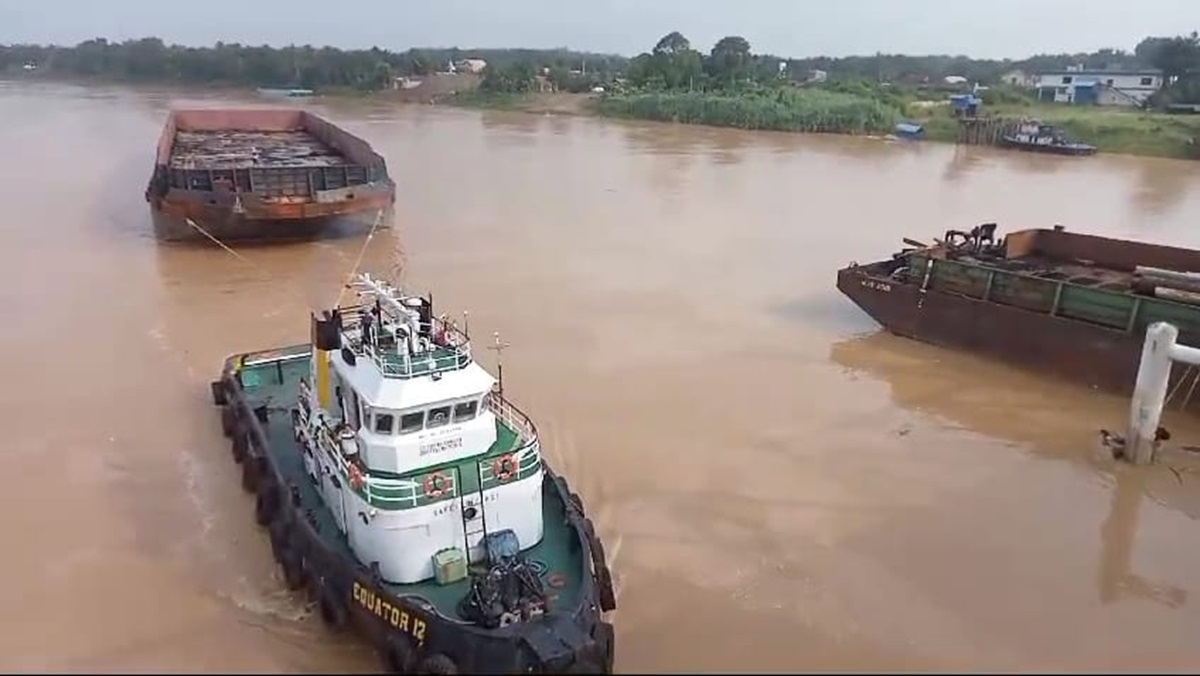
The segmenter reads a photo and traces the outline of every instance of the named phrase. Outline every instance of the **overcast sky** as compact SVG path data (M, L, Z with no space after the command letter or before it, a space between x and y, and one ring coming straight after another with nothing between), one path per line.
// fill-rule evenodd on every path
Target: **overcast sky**
M413 46L504 47L569 47L583 50L632 54L648 50L661 35L678 29L705 51L720 37L732 34L747 37L754 51L794 56L894 53L947 53L986 57L1023 57L1034 53L1090 51L1105 45L1131 49L1145 35L1174 35L1200 28L1200 0L1001 0L991 3L943 0L637 0L446 0L204 0L195 3L164 0L0 0L0 42L74 43L97 36L119 39L157 35L170 42L198 45L218 41L279 45L290 43L403 50Z

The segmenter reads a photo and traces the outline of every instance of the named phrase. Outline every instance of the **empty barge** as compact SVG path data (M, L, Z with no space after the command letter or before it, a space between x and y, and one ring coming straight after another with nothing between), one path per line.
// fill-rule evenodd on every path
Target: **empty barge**
M972 351L1121 395L1133 392L1147 325L1161 320L1179 327L1181 344L1200 345L1200 274L1200 251L1068 232L1062 228L1021 230L995 241L995 224L985 224L967 232L951 230L931 247L905 239L911 246L882 261L847 266L837 272L837 288L890 332L929 343ZM1188 375L1188 369L1174 369L1172 387ZM1189 393L1183 404L1195 409Z
M307 111L287 109L264 110L172 110L158 143L154 170L146 191L156 235L163 240L203 239L206 232L221 240L304 237L314 235L336 218L358 217L372 222L381 214L388 219L395 199L395 185L389 176L385 160L366 141Z

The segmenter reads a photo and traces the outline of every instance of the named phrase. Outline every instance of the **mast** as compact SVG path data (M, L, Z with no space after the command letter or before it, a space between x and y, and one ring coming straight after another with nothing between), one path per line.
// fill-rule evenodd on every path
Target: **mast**
M503 382L502 359L502 351L511 344L501 341L499 332L494 332L494 344L487 349L495 350L497 355L497 377L499 393L503 397Z

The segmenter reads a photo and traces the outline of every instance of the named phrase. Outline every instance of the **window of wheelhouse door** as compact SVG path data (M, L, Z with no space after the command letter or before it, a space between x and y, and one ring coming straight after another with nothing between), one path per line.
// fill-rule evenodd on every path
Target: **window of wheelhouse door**
M366 418L363 405L359 397L356 392L352 392L353 405L350 409L352 419L350 423L351 427L357 431Z

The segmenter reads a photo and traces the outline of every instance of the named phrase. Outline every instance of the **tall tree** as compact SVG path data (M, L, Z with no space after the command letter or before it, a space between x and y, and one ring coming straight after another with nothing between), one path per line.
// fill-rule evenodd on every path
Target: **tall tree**
M715 78L727 83L732 83L749 78L752 59L749 42L742 36L728 36L720 39L712 48L709 60L711 72Z

